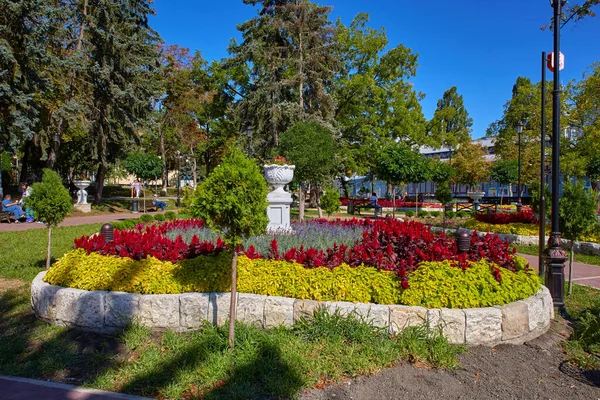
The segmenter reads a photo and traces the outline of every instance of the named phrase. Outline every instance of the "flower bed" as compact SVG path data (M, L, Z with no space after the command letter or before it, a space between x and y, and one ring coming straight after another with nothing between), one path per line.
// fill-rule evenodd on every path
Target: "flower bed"
M470 252L459 254L454 238L432 232L430 228L418 222L402 222L391 219L371 221L354 219L345 221L317 221L294 225L297 235L283 233L247 238L240 260L239 290L251 293L317 300L338 300L387 304L399 303L421 305L435 298L440 307L468 307L479 305L504 304L535 293L541 285L524 260L514 256L514 248L494 235L472 236ZM218 235L204 227L201 220L179 220L157 225L139 225L127 231L115 231L114 242L105 243L102 236L82 237L75 241L77 250L67 254L54 265L45 280L52 284L88 290L105 290L141 293L172 293L229 291L230 254Z
M516 213L478 213L474 216L477 221L489 224L509 224L514 223L533 224L537 224L537 220L534 215L532 209L524 209Z

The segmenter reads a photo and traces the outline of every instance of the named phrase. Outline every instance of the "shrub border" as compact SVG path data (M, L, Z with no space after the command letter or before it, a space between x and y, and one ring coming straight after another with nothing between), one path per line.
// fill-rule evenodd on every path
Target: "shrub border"
M332 312L336 310L343 314L354 313L378 327L385 328L393 334L408 326L429 323L430 327L441 327L443 333L451 343L457 344L494 346L502 343L521 344L545 333L554 317L554 310L551 296L547 288L543 286L538 293L526 299L500 306L464 309L428 309L424 307L343 302L328 302L240 293L237 299L237 320L267 328L278 326L290 326L304 317L311 317L317 308L326 307ZM116 333L132 321L156 330L190 331L199 328L207 321L221 326L227 321L229 314L230 293L192 293L157 295L145 295L121 292L89 291L51 285L43 281L46 271L42 271L32 282L31 301L34 312L38 318L52 324L105 334Z

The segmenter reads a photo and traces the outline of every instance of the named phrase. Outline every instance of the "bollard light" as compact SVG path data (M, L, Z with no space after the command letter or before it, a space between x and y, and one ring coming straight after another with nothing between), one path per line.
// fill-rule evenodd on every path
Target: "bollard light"
M114 239L114 229L112 225L107 223L102 226L100 232L103 237L104 237L105 243L112 242Z
M459 252L462 253L468 252L470 249L471 238L471 234L466 231L462 230L463 231L458 231L456 237L457 247Z

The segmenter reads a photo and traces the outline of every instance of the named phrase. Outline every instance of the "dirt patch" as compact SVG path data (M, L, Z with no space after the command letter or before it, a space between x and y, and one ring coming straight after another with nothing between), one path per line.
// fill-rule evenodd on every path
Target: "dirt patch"
M314 390L304 393L300 398L304 400L346 399L367 400L406 398L415 400L471 399L600 399L600 390L595 379L582 379L582 374L573 371L573 367L567 368L560 345L568 329L564 324L553 322L551 329L546 335L524 345L501 345L494 348L482 347L470 348L468 352L460 356L461 368L453 372L436 370L420 369L408 363L402 363L370 377L362 377L342 382L322 390Z
M18 279L9 279L0 277L0 293L10 290L12 290L20 288L24 285L26 284L24 280Z

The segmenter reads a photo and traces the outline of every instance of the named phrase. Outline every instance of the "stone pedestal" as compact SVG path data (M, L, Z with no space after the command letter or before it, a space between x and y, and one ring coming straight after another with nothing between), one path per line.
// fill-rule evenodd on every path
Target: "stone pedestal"
M267 196L268 206L267 213L269 220L267 227L267 231L284 231L291 230L290 219L290 207L292 200L290 193L284 191L284 186L292 180L295 166L285 165L265 165L265 177L267 181L273 189Z
M87 203L85 204L75 204L74 207L77 210L84 213L88 213L91 212L91 204Z
M267 227L267 231L280 230L291 230L290 219L290 206L292 202L292 199L290 194L286 192L282 193L273 191L267 195L267 200L269 204L267 209L267 213L269 220Z

